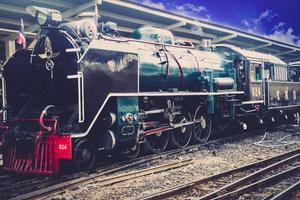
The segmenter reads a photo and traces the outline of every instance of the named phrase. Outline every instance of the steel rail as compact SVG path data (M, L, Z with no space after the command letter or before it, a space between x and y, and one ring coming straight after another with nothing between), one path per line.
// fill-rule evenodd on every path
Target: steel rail
M95 182L97 182L100 186L104 186L109 185L127 180L155 173L157 173L165 171L176 168L182 167L192 163L192 159L186 159L188 160L178 161L146 169L136 171L105 178L104 178L102 174L98 174L90 177L85 177L65 182L51 186L50 187L39 190L25 194L17 196L18 197L11 198L11 200L18 200L33 199L44 198L50 195L53 195L62 192L62 191L67 189L71 189L77 186L89 184Z
M230 175L249 170L254 168L255 167L263 166L264 165L275 162L275 163L270 166L268 166L269 170L277 166L274 164L281 165L283 164L291 161L294 159L299 158L300 154L300 149L296 149L296 150L291 151L269 158L260 161L245 165L244 166L228 170L217 174L202 178L194 180L184 184L178 185L174 187L158 192L145 196L139 197L136 199L143 200L148 200L163 199L173 197L182 193L188 191L197 186L220 178L230 176ZM213 192L213 193L203 197L205 198L203 199L207 199L216 197L216 195L220 190L216 191L218 192ZM238 185L239 183L233 183L230 187ZM261 174L261 170L256 174ZM243 179L240 183L246 180L247 179ZM280 160L283 159L285 160Z
M233 199L237 199L237 197L247 192L252 191L261 187L266 184L270 183L281 178L287 178L287 176L293 173L299 173L300 169L300 165L296 167L290 168L286 170L269 177L258 181L251 184L245 186L236 190L226 193L225 193L220 196L214 198L211 200L220 200ZM200 197L199 199L201 199Z
M271 165L261 169L260 170L250 174L234 182L224 186L217 190L204 196L199 198L199 200L204 200L211 199L216 197L220 194L238 187L247 182L252 180L257 177L263 174L264 173L271 171L271 170L281 166L292 161L296 160L300 158L300 153L297 154L291 157L285 159L281 161L275 163Z
M270 199L271 200L282 200L289 199L289 198L293 192L294 192L300 189L300 181L297 182L285 190L281 192L275 196Z
M97 167L102 169L95 170L95 174L96 173L104 175L110 175L127 169L131 167L139 166L145 163L153 161L161 158L165 155L153 155L151 156L130 161L125 161L113 164L111 164L108 166L99 166ZM57 184L58 183L51 183L51 179L47 177L46 177L42 179L34 178L30 179L26 179L22 181L17 180L11 184L7 185L3 187L0 187L0 198L2 194L8 193L11 191L17 191L20 187L22 192L26 191L27 187L32 187L35 185L39 186L42 184L46 186ZM63 181L67 181L87 176L90 175L86 172L80 172L78 173L65 175L61 177L58 177ZM13 180L16 176L9 176L5 178L9 180L9 178ZM30 184L25 184L28 183Z

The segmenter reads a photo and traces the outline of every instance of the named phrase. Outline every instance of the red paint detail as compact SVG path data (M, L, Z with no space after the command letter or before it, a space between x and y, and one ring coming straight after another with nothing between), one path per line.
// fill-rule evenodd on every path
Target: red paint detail
M144 127L147 128L151 128L149 127L153 128L157 128L158 126L159 124L160 126L160 122L156 121L150 121L148 122L144 122Z
M49 175L56 174L60 171L59 165L61 160L72 160L72 152L71 135L60 135L55 132L51 132L40 130L36 133L36 138L35 143L33 149L20 147L15 144L9 148L4 150L6 151L3 154L3 169L9 171L25 174L34 174ZM56 130L56 122L52 120L48 120L53 125L52 130ZM23 122L31 121L35 121L38 123L40 119L24 119Z
M69 136L65 136L55 137L54 140L54 153L61 159L68 159L68 160L72 159L72 147L70 135Z
M152 135L157 133L166 131L174 129L174 128L168 126L164 126L162 127L161 127L149 130L144 132L145 135Z
M166 59L166 70L164 75L163 73L161 79L163 80L165 77L165 81L166 80L164 85L163 88L166 88L168 84L169 76L169 71L170 65L168 55L166 52L167 52L166 47L163 45L155 45L157 51L160 52L158 51L163 51L164 55Z
M255 109L258 113L260 110L260 105L255 105Z
M179 69L180 73L180 82L179 89L182 89L184 85L184 76L183 69L181 65L175 55L170 52L166 47L165 45L165 50L173 59L176 63Z
M180 73L180 84L179 88L182 89L184 86L184 78L183 69L177 58L176 59L175 55L169 52L169 53L178 66Z

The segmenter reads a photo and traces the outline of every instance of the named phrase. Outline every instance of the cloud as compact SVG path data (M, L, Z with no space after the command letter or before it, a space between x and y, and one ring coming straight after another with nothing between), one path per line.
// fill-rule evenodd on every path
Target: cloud
M263 19L264 20L272 21L273 18L277 16L279 16L271 10L267 10L263 12L262 12L258 18L254 20L255 24L259 24L262 23Z
M173 3L174 4L169 4L169 11L183 16L190 17L207 21L210 21L211 19L211 15L208 14L208 11L206 7L201 5L193 5L195 4L186 3L178 5Z
M283 22L279 22L279 23L273 26L272 31L274 31L278 30L287 24Z
M142 4L149 7L158 9L165 10L165 5L161 2L156 3L151 1L152 0L145 0L141 2L143 3Z
M249 27L250 27L250 22L249 24L248 20L243 20L241 21L244 26Z
M198 5L198 6L188 3L186 3L179 5L175 5L175 11L179 12L181 14L190 16L194 16L204 12L208 10L207 9L205 6Z
M271 10L267 10L263 12L256 18L246 19L241 20L241 24L247 28L249 32L261 32L263 27L262 27L265 22L271 22L274 18L278 16L279 15Z
M284 28L285 23L281 22L274 26L274 31L272 34L264 35L267 37L274 40L279 41L290 44L300 46L300 38L294 34L294 32L293 28L290 27L286 28L288 29Z
M184 16L197 18L202 20L209 21L211 20L211 15L208 14L208 11L206 7L201 5L196 5L189 3L178 4L174 3L177 1L171 2L160 2L158 1L156 2L152 0L131 0L133 1L144 5L149 7L167 11Z
M289 27L286 23L278 20L279 16L279 15L271 10L267 10L263 12L256 18L249 19L245 19L241 20L241 24L245 27L246 27L247 31L254 34L258 34L264 37L265 37L278 41L294 45L296 45L300 46L300 37L296 36L294 32L293 28ZM265 27L268 27L267 23L271 24L275 22L273 21L279 21L279 22L269 28L269 30Z
M211 15L210 14L206 14L205 17L206 18L202 18L207 21L211 21Z

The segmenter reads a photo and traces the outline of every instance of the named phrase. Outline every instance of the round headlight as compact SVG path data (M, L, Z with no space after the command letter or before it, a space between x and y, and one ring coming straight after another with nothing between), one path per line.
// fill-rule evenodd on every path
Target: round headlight
M37 19L38 24L40 25L44 25L46 23L47 19L47 15L41 12L38 12L36 17Z

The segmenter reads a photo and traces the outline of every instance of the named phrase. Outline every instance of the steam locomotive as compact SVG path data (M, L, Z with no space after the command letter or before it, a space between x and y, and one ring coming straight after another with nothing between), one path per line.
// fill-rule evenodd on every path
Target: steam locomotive
M99 24L93 16L87 13L80 14L76 20L62 24L60 12L55 10L31 6L26 9L41 26L34 49L25 49L17 51L4 65L2 78L4 107L3 112L2 133L4 170L22 173L51 175L60 172L62 162L70 162L79 170L91 169L96 159L96 155L99 151L105 155L120 152L129 158L137 157L142 146L147 152L158 153L164 151L170 145L175 148L185 148L192 140L198 142L206 142L211 135L213 127L218 127L228 121L235 121L245 130L254 123L275 125L279 122L294 121L299 115L300 89L298 69L290 67L277 57L226 45L217 45L204 49L196 49L190 42L176 42L171 32L148 26L142 27L134 31L133 38L123 38L118 33L116 24L109 22Z

